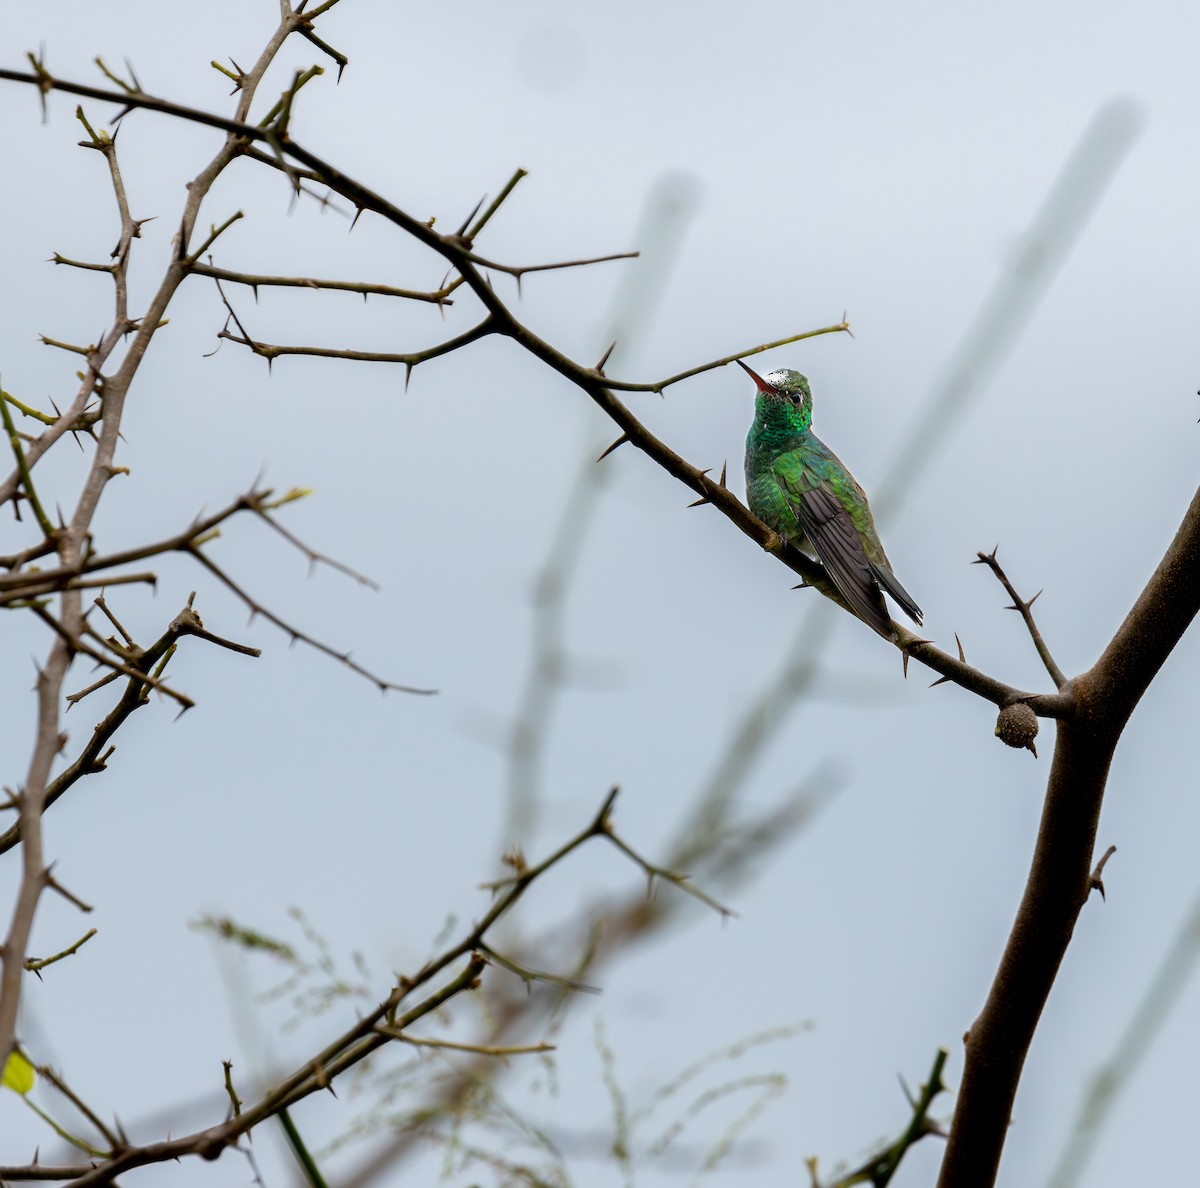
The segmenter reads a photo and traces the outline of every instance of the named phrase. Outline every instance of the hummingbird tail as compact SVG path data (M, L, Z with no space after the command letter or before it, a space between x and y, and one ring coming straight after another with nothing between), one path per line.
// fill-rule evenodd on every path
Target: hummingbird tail
M891 596L917 626L922 626L923 612L889 569L884 566L872 564L871 568L882 589Z

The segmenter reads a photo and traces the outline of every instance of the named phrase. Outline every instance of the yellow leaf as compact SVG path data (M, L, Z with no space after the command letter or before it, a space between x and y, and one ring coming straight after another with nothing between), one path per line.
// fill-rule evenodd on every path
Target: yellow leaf
M22 1095L28 1094L34 1085L36 1077L34 1067L26 1057L19 1051L13 1051L5 1064L0 1084Z

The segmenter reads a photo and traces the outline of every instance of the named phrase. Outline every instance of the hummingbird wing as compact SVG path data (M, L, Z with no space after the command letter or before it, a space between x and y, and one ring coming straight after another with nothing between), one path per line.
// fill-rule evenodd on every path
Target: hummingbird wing
M776 479L783 497L801 529L840 593L854 612L885 639L894 640L894 633L875 571L866 555L855 524L834 491L820 481L805 490L787 482L777 474Z

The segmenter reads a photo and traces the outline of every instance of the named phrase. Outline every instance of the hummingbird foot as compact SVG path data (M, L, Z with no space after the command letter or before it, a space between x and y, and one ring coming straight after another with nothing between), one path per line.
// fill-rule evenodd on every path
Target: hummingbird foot
M772 530L768 536L762 543L763 549L768 552L777 555L785 549L788 543L788 537Z

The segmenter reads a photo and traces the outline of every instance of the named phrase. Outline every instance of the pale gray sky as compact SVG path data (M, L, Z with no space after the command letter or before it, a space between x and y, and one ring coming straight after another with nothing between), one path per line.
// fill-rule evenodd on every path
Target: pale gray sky
M300 96L293 135L414 214L452 227L521 165L531 171L479 244L489 257L523 264L634 248L646 197L663 180L687 209L677 265L621 367L625 378L650 379L848 315L855 332L773 352L760 363L802 369L813 383L816 428L873 491L909 425L946 378L974 319L1098 110L1133 140L1061 271L883 533L898 575L926 611L927 634L1014 685L1048 686L1018 619L973 553L996 544L1019 590L1036 592L1041 629L1068 673L1092 663L1168 543L1197 482L1200 154L1195 5L805 4L412 5L344 0L321 29L352 61L339 87L329 72ZM272 484L317 489L285 516L289 528L382 583L377 595L304 563L250 524L233 524L214 552L277 612L395 680L439 687L435 700L387 696L257 622L191 565L164 561L158 595L121 593L119 611L136 635L153 638L194 588L208 627L265 648L260 662L190 646L171 670L199 706L180 721L156 702L127 724L110 767L47 816L47 843L65 882L95 905L96 940L29 987L24 1034L94 1102L131 1124L167 1103L215 1092L226 1057L247 1077L268 1052L287 1065L350 1016L282 1035L279 1009L265 1009L251 1045L231 1017L225 964L187 922L209 911L292 936L287 907L298 903L342 957L361 949L382 997L389 973L419 965L448 916L477 917L501 847L509 764L495 745L515 709L529 657L530 594L574 475L614 433L576 391L501 341L420 367L407 394L396 368L286 359L267 369L228 343L209 359L224 313L211 286L196 280L183 292L134 389L121 457L133 478L110 492L97 525L110 548L169 534L244 490L263 465ZM804 833L727 896L740 917L724 925L705 915L610 967L559 1038L560 1096L524 1093L531 1074L513 1070L514 1097L549 1126L603 1133L610 1112L592 1032L598 1017L635 1101L699 1056L767 1027L811 1020L814 1028L730 1068L785 1073L790 1085L748 1129L756 1185L802 1183L804 1157L851 1158L906 1121L895 1073L917 1083L942 1043L957 1085L962 1035L982 1003L1024 883L1053 742L1045 723L1038 761L995 742L991 708L911 667L865 628L829 614L824 695L796 709L738 791L746 810L765 809L818 770L837 772L843 790ZM541 781L547 799L531 858L581 826L616 782L621 836L657 857L818 595L792 592L793 576L632 449L613 455L565 619L570 654L599 669L557 701ZM1109 900L1086 907L1027 1065L1000 1182L1046 1184L1090 1074L1107 1056L1196 896L1195 633L1185 639L1135 715L1115 761L1099 841L1120 847L1106 874ZM110 313L105 280L45 264L51 253L103 259L118 228L99 156L76 149L75 100L52 94L43 126L33 91L6 83L1 375L6 389L34 403L67 398L76 364L35 337L89 341ZM268 0L220 0L195 11L116 0L101 7L47 0L6 13L4 66L41 44L56 76L96 81L92 57L130 58L147 90L218 111L232 110L213 58L251 61L277 17ZM289 202L281 181L244 163L217 186L203 221L247 213L215 253L220 266L436 287L445 269L368 217L347 237L341 217ZM1122 1099L1085 1177L1091 1187L1174 1182L1192 1161L1198 992L1193 984ZM261 339L387 350L417 349L472 323L468 299L447 312L338 295L237 293L238 311ZM162 268L186 182L220 137L139 112L122 129L120 147L135 216L152 216L134 263L135 308ZM752 387L729 367L630 404L690 461L729 469L738 493ZM626 264L526 278L521 313L542 334L581 360L599 357ZM43 629L13 614L2 623L4 784L21 780L29 751L31 662L47 645ZM530 927L640 878L601 851L569 864L523 910ZM30 1113L0 1094L0 1163L52 1146ZM184 1184L249 1182L249 1171L231 1157L142 1176ZM346 1094L297 1113L316 1139L346 1128L361 1105ZM65 903L44 903L36 948L55 952L82 930ZM941 1152L932 1142L914 1152L895 1184L929 1184ZM281 55L275 89L317 52L297 39ZM619 1183L609 1162L575 1159L577 1183ZM256 1144L271 1185L286 1182L269 1138ZM78 743L104 710L85 701L71 726ZM0 860L0 903L8 904L17 864ZM639 1185L680 1182L648 1164ZM745 1183L736 1164L711 1182Z

